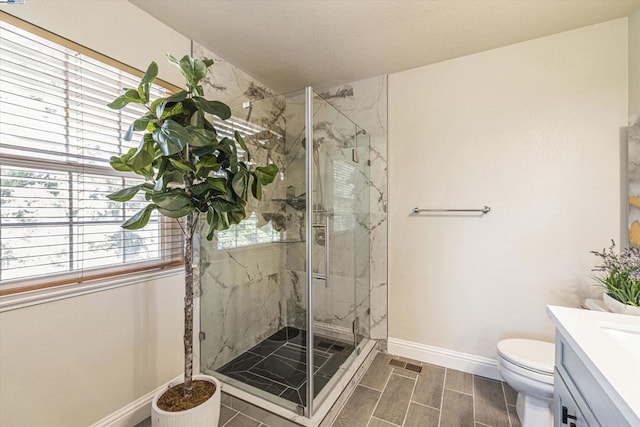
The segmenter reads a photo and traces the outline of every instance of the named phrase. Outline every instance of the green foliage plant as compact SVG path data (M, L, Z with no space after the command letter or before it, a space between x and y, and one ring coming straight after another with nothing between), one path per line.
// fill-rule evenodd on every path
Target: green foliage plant
M602 252L594 251L590 252L602 259L602 264L593 269L604 274L596 277L596 280L604 287L607 294L621 303L637 307L640 306L640 251L634 247L624 249L619 254L615 252L615 243L612 239L612 245L607 249L603 249Z
M206 99L201 83L213 61L209 59L197 59L187 55L179 60L167 54L168 61L177 66L186 81L186 89L165 98L150 100L150 86L157 76L158 66L154 61L148 67L137 88L125 88L120 96L108 105L111 109L121 109L132 102L146 107L146 113L132 122L125 135L124 140L131 140L137 132L143 132L139 144L122 155L111 157L110 164L114 169L134 174L144 178L144 183L121 190L109 195L109 199L125 203L142 191L148 204L121 225L124 229L133 230L145 227L154 211L178 221L184 235L184 265L185 277L184 336L185 366L184 400L190 400L192 393L193 357L193 299L194 277L193 253L194 235L198 231L199 217L206 217L206 239L211 240L216 232L238 223L246 217L245 209L250 195L259 200L262 196L262 187L272 182L279 171L275 164L251 168L251 155L240 134L236 131L233 138L219 136L210 118L212 114L223 120L231 117L230 108L224 103ZM238 159L238 146L246 152L246 161Z

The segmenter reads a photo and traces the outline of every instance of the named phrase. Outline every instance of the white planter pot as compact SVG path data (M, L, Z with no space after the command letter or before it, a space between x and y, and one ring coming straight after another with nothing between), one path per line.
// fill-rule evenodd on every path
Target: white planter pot
M205 375L194 375L192 380L203 380L215 384L216 389L212 397L205 402L198 406L185 411L175 412L168 412L158 408L157 403L159 399L166 390L163 390L155 395L152 402L152 409L151 418L153 427L202 427L206 426L217 427L220 413L221 391L221 385L219 381L213 377Z
M608 294L604 293L603 296L603 300L606 306L610 311L615 313L631 315L640 316L640 307L633 306L624 304L617 300L609 296Z

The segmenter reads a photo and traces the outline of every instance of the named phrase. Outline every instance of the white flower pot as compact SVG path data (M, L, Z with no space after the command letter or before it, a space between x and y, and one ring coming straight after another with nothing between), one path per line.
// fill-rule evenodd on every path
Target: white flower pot
M606 306L610 311L615 313L631 315L640 316L640 307L637 307L625 304L613 298L606 293L603 293L603 300Z
M221 385L218 380L213 377L205 375L194 375L192 380L203 380L215 384L216 389L213 395L205 402L189 410L177 412L169 412L158 408L157 403L160 398L166 389L156 394L153 399L151 418L153 427L197 427L210 426L217 427L220 413L221 391Z

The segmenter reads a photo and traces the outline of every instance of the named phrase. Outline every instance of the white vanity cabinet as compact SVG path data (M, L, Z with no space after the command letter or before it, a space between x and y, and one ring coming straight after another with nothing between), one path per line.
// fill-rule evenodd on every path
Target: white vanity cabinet
M583 414L580 410L580 406L573 397L562 377L560 375L556 369L554 377L554 426L557 427L563 426L574 427L582 427L591 425L586 420Z
M602 426L631 427L632 425L624 419L620 411L590 371L567 342L559 331L556 331L556 352L554 382L554 421L555 427L593 427Z
M561 307L549 306L547 311L556 324L556 337L554 381L554 427L640 427L640 339L640 317L627 316ZM639 347L634 346L637 339Z

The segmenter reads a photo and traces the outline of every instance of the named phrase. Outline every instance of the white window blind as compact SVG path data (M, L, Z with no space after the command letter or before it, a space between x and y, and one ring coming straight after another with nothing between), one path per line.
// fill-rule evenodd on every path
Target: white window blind
M119 225L146 204L142 195L125 204L106 199L108 194L137 183L136 178L112 169L107 162L112 155L119 155L138 144L139 137L127 142L122 137L132 121L144 113L144 107L132 104L123 110L112 110L105 105L121 94L121 87L137 87L138 77L69 47L36 35L0 20L0 290L52 281L63 283L79 281L97 274L129 271L162 265L179 260L182 254L182 234L175 223L161 218L157 212L145 229L133 231L123 230ZM168 91L159 86L153 86L152 98L165 95Z
M333 162L333 173L334 227L334 231L346 231L355 229L355 218L354 214L355 210L356 188L355 186L357 167L352 163L337 160Z
M236 225L232 225L229 229L217 232L217 249L219 250L236 248L280 241L280 233L274 229L271 222L266 223L261 227L258 226L258 219L256 213L252 212L249 216Z

